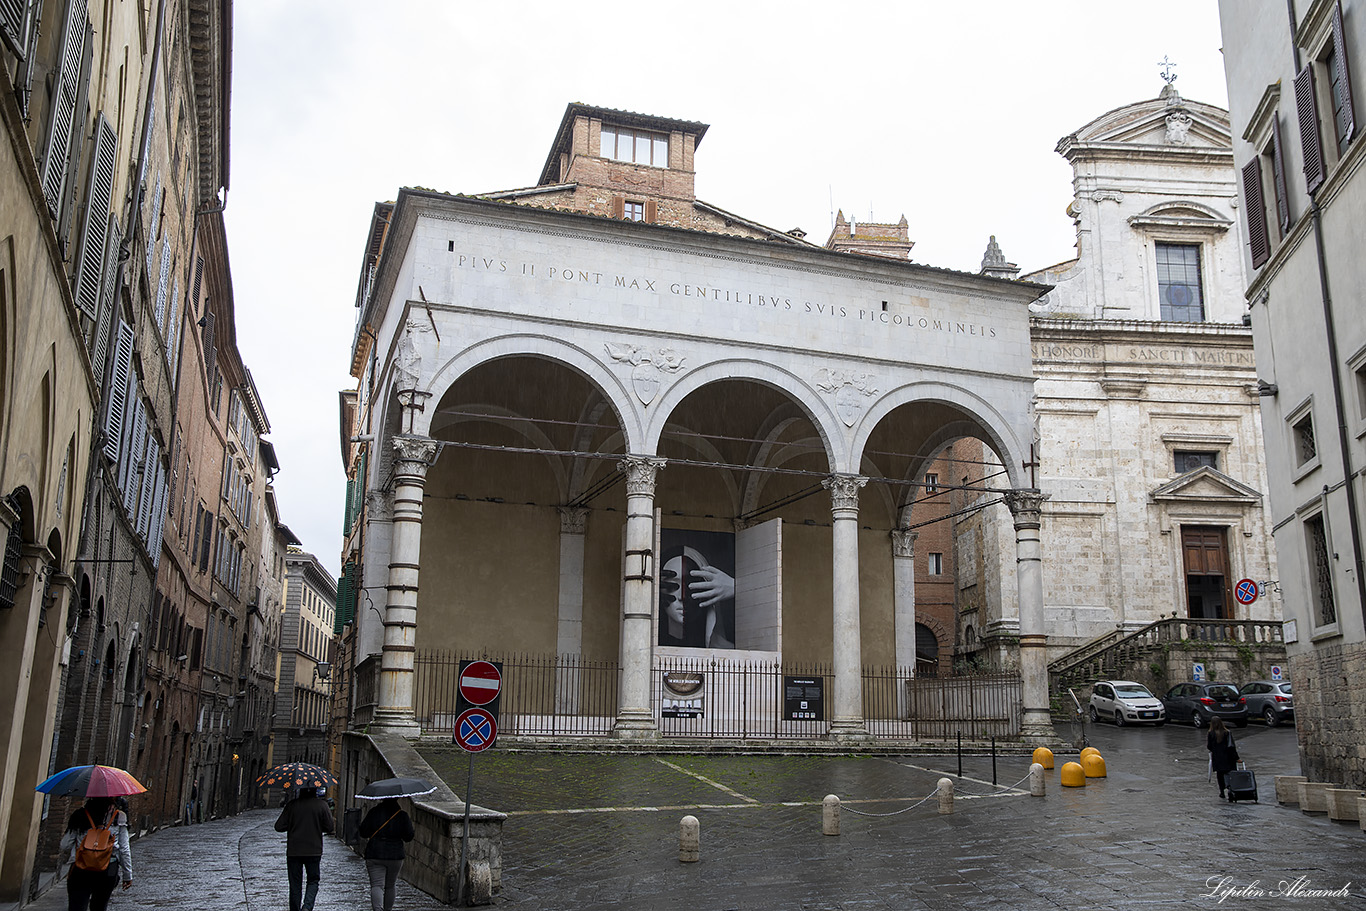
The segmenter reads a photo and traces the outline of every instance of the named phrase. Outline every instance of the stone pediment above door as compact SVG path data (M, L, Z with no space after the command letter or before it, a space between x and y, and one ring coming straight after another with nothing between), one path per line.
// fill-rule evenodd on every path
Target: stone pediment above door
M1150 491L1150 500L1154 502L1190 502L1248 505L1260 505L1263 496L1260 492L1211 467L1204 466L1180 476Z

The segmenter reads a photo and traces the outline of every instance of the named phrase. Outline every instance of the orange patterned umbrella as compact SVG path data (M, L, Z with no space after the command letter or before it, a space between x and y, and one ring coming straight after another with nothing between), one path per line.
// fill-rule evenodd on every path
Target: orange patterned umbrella
M336 787L338 783L334 776L326 770L313 764L296 761L277 766L269 770L257 779L256 784L260 787L282 787L286 792L306 788L315 788Z

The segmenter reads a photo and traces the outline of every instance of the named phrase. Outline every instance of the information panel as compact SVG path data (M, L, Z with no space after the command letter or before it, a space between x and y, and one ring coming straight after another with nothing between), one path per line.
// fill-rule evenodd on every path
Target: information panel
M819 677L784 676L784 718L788 720L824 720L823 705L824 678Z

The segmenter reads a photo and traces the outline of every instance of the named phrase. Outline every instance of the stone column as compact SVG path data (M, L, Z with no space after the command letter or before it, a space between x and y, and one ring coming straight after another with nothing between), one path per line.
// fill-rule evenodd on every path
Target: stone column
M895 663L900 667L908 667L914 677L916 657L916 625L914 545L919 533L905 529L893 529L890 533L892 548L894 595Z
M832 475L821 482L832 494L833 587L833 634L834 708L830 730L831 737L837 739L865 739L869 736L863 718L861 694L861 659L858 542L858 492L867 482L867 478L849 475Z
M613 731L615 737L626 739L652 739L658 735L650 700L650 681L654 636L654 617L656 605L654 550L654 495L656 475L667 463L663 458L630 456L621 460L617 468L627 476L627 517L623 571L621 643L620 661L621 669L618 715Z
M560 507L559 566L557 656L569 662L558 671L556 682L556 712L566 714L577 714L579 701L579 665L582 655L582 620L586 523L589 510L583 507Z
M1051 741L1057 739L1051 721L1047 664L1047 641L1044 622L1042 574L1042 552L1040 536L1042 502L1047 498L1037 490L1016 490L1006 494L1006 503L1013 516L1016 533L1020 671L1022 680L1023 721L1022 734L1026 741Z
M414 663L420 548L425 480L428 468L439 452L437 441L421 437L396 437L394 441L394 480L392 533L378 699L372 730L395 733L414 738L421 733L414 714Z

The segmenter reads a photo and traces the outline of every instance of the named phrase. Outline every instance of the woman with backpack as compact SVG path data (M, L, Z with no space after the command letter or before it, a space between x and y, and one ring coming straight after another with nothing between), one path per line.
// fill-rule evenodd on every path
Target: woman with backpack
M404 844L414 838L415 830L412 820L395 798L386 798L373 808L360 823L358 833L368 839L364 854L370 885L372 911L393 911L396 895L396 883L406 855Z
M110 797L91 797L70 816L60 844L60 850L70 866L67 876L68 911L106 911L113 891L121 879L123 890L132 886L133 874L127 815Z

